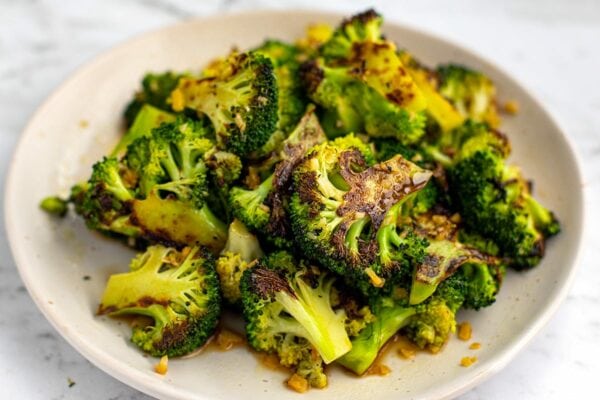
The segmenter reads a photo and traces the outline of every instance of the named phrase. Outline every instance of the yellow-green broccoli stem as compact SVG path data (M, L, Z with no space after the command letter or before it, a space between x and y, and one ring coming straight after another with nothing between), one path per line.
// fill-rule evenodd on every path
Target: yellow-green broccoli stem
M341 365L359 375L363 375L373 363L377 357L380 351L390 338L391 338L403 327L408 324L409 320L415 313L415 309L408 307L396 305L392 299L381 299L373 310L375 314L375 320L366 326L356 337L352 339L352 349L336 361Z
M236 219L229 226L227 242L216 263L216 270L218 274L223 296L230 304L239 304L241 298L240 285L240 281L244 271L254 266L258 260L264 255L257 238L247 230L243 223Z

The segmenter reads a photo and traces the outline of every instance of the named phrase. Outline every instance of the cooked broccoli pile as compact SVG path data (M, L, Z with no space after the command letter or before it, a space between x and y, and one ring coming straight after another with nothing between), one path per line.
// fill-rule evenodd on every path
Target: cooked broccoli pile
M295 43L270 39L247 51L235 50L198 71L149 73L125 111L126 132L106 156L94 164L88 179L74 185L67 197L49 196L39 206L48 213L62 218L72 209L91 229L143 252L132 259L129 271L109 277L98 314L136 316L131 341L152 356L181 356L201 347L214 333L224 307L244 317L247 342L256 352L268 354L293 373L289 387L326 387L328 365L336 363L359 375L367 373L387 343L399 333L419 348L438 353L456 330L458 312L463 309L479 310L495 303L506 271L533 268L541 262L548 239L561 231L556 215L533 197L533 185L510 160L510 138L501 132L494 82L482 72L452 63L430 67L382 34L382 17L371 9L343 21L337 28L315 24Z

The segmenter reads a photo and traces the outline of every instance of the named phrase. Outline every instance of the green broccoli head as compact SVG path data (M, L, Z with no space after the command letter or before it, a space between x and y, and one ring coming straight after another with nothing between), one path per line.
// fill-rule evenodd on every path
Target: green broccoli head
M499 124L499 118L496 109L496 89L494 83L486 76L483 73L455 64L440 65L437 69L439 81L439 92L449 100L454 106L465 118L488 123L490 126L495 127Z
M345 59L351 56L354 48L357 44L368 41L371 42L377 42L382 40L381 27L383 19L376 11L370 9L344 20L334 31L329 40L322 45L319 50L320 55L328 60L333 59Z
M218 274L222 292L223 298L231 304L235 305L240 303L241 296L240 289L240 280L245 270L251 268L263 255L258 239L248 231L246 227L238 220L234 220L229 226L227 242L216 263L216 270Z
M379 43L366 42L356 49L357 55L343 65L328 65L321 59L307 61L302 66L300 72L310 99L323 108L323 125L329 135L337 136L353 132L364 132L373 137L395 137L404 144L416 143L424 133L426 118L425 112L426 103L420 91L406 71L396 53L395 47L391 42Z
M296 365L302 353L299 348L313 347L326 364L330 363L350 350L351 344L345 329L346 316L344 310L334 310L331 301L332 287L336 278L327 272L303 262L297 262L286 253L279 253L259 263L256 267L246 270L242 278L241 287L243 311L246 322L246 331L249 344L256 350L277 354L283 365L290 366Z
M464 298L463 307L477 310L489 306L495 302L498 293L505 273L505 265L496 260L489 260L488 262L470 263L464 264L453 276L448 279L448 286L452 286L463 292Z
M402 331L409 339L422 349L426 348L432 352L437 353L447 341L452 333L456 331L456 313L461 304L455 303L456 297L451 297L449 301L443 296L436 296L432 297L425 302L414 307L415 314L412 316ZM460 297L460 295L455 292L453 293Z
M247 226L253 230L262 232L269 221L270 215L270 210L265 201L272 189L273 174L254 189L246 189L239 187L234 187L230 190L229 197L229 204L234 216L242 221Z
M285 138L296 126L303 114L307 105L307 101L298 72L300 65L299 61L300 55L300 51L296 46L277 40L267 40L260 46L252 51L261 54L270 59L273 64L278 90L278 114L277 131L282 134L276 135L272 135L272 139L279 136L279 142ZM265 154L273 150L273 145L270 140L258 153Z
M170 111L171 107L168 103L168 99L172 91L176 88L178 83L181 78L187 76L186 74L181 74L170 71L159 73L149 73L145 75L142 81L141 89L135 93L134 97L127 106L124 112L125 121L128 127L132 125L137 117L139 112L143 109L144 105L149 105L154 107L159 110Z
M154 356L180 356L188 353L203 345L215 331L220 313L220 296L218 279L214 266L214 261L209 253L197 247L185 248L181 251L159 245L149 247L146 251L133 259L130 266L130 272L113 275L109 279L100 304L98 313L112 316L131 315L139 315L152 318L150 325L134 327L131 340L144 351Z
M291 191L292 173L307 152L315 145L325 141L326 137L314 112L314 106L309 106L296 127L282 143L275 156L276 162L271 175L255 189L244 189L236 186L230 191L229 203L234 215L255 231L263 234L269 241L282 248L292 248L291 230L287 216L287 207Z
M195 110L201 116L206 115L212 123L219 147L240 155L246 155L256 150L266 143L275 130L277 123L278 96L277 81L270 59L259 54L251 53L233 53L219 68L216 75L200 79L186 78L181 79L176 89L171 93L170 101L174 111L189 109Z
M161 242L179 246L198 244L209 247L216 255L222 248L226 239L226 226L215 216L206 202L208 194L207 185L207 175L208 171L204 158L214 145L207 135L207 129L203 123L179 117L175 122L164 124L153 130L150 136L137 139L128 148L124 161L134 172L138 180L137 190L138 198L132 202L131 213L131 221L142 229L146 238L153 242Z
M426 185L431 174L398 156L374 166L370 148L354 136L347 136L314 147L294 172L295 191L291 203L291 218L296 240L305 253L324 263L328 267L343 276L350 277L360 286L360 282L368 282L367 286L379 286L385 278L395 274L401 267L400 256L403 260L408 252L417 256L421 254L427 243L415 235L399 232L396 228L402 221L403 213L410 213L402 205L411 203L415 193ZM396 248L402 248L403 252L396 257Z
M510 266L517 268L525 268L535 266L540 260L544 253L545 240L560 230L559 224L552 212L543 207L531 196L529 185L523 178L520 171L516 167L507 166L505 162L506 153L489 137L494 137L480 128L478 132L463 142L455 156L454 163L448 171L451 195L455 204L464 220L466 228L494 241L497 245L501 255L510 259Z
M84 218L87 226L91 229L98 230L104 233L128 237L138 237L142 230L130 221L130 216L136 192L136 175L122 163L113 157L106 158L94 164L91 177L86 184L77 186L74 193L75 211Z
M179 117L175 122L163 124L152 131L151 136L138 139L129 146L124 160L139 176L139 188L141 197L147 197L153 192L162 198L170 198L193 205L198 208L202 207L206 193L206 181L207 169L204 159L205 154L213 148L213 142L206 137L206 129L202 123Z

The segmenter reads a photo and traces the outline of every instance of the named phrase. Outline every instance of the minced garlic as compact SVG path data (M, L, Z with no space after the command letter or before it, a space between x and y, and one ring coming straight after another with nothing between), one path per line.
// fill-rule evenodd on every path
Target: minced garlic
M155 372L161 375L165 375L167 373L168 367L168 355L163 355L160 360L155 366Z

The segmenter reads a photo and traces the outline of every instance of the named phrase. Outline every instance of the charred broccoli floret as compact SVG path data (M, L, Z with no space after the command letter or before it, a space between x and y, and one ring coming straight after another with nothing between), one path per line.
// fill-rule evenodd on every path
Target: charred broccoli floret
M301 362L319 357L327 364L337 359L351 349L351 343L345 328L346 315L343 309L335 310L331 302L332 288L336 278L329 273L304 262L296 262L287 252L276 253L253 268L246 270L242 278L241 287L243 310L246 323L246 331L249 344L256 350L277 354L282 365L295 368L297 373L302 371L297 367ZM326 381L320 380L316 381L318 387L322 387Z
M204 161L204 156L213 146L213 142L205 136L205 127L201 122L180 118L176 122L162 125L153 131L151 136L138 139L128 147L125 161L138 178L138 200L134 201L131 208L134 223L143 229L145 235L155 240L182 245L200 244L208 247L216 253L223 247L226 237L226 227L212 212L206 203L207 191L207 167Z
M106 234L115 234L127 237L139 237L142 233L141 229L131 221L130 216L133 203L135 199L136 191L135 175L122 163L115 158L105 158L93 166L92 174L87 183L77 186L76 193L74 197L76 212L83 217L88 228L100 231Z
M426 114L429 118L428 125L428 133L432 130L432 126L437 127L443 132L447 132L458 127L464 122L465 118L454 106L452 103L439 92L440 83L439 78L435 71L431 70L413 58L413 56L405 50L401 50L399 56L403 64L425 99L427 104Z
M323 44L319 50L320 55L327 59L346 59L351 56L357 43L367 42L378 42L382 40L381 27L383 19L378 13L371 9L344 20L334 31L328 41Z
M167 101L172 91L176 88L178 83L181 78L188 75L167 71L162 73L149 73L145 75L141 83L141 89L135 93L134 97L127 106L124 112L124 116L127 126L131 126L145 105L149 105L164 111L170 111L171 108Z
M444 96L451 101L454 106L465 118L469 118L475 121L488 123L491 127L497 127L499 124L499 119L496 108L496 89L494 83L486 76L482 73L460 65L452 64L438 66L437 72L440 81L439 88L439 92Z
M506 165L505 159L508 154L506 140L502 135L483 124L467 123L459 132L462 139L448 171L451 195L464 221L467 228L493 240L498 245L501 255L510 258L510 265L516 268L532 267L538 264L544 253L545 239L559 232L560 228L558 221L552 213L537 202L531 195L529 185L522 176L518 168Z
M129 272L112 275L107 283L98 312L112 316L131 315L139 315L151 318L152 322L148 325L134 327L131 339L134 344L153 356L180 356L188 353L203 345L214 332L220 315L220 296L218 279L214 267L214 261L210 254L197 247L188 247L179 252L175 249L162 246L152 246L132 260Z
M416 143L423 136L426 119L424 111L426 107L425 99L398 57L395 46L390 42L375 43L365 42L354 45L355 56L342 65L326 65L322 59L308 61L301 67L301 74L310 98L324 109L323 124L329 134L337 135L355 132L364 132L373 137L395 137L404 144Z
M202 157L214 144L204 136L202 123L179 118L175 122L164 124L152 131L151 135L139 138L130 145L124 159L120 161L114 157L106 158L94 165L92 175L87 183L75 186L70 199L75 205L75 211L84 218L88 227L106 233L135 238L141 238L152 243L159 242L180 246L201 244L218 253L226 241L226 227L214 215L205 202L207 194L206 177L207 169Z
M432 173L398 156L375 165L368 161L369 149L361 141L349 136L316 146L296 169L294 174L296 193L292 196L291 216L296 240L306 254L320 261L327 267L350 280L356 287L366 292L375 287L382 287L388 278L392 283L400 278L406 285L414 271L410 302L416 304L428 297L439 283L463 263L477 255L474 251L453 240L437 240L435 232L429 237L425 229L412 220L415 215L427 211L435 201L435 192L422 191L427 185Z
M289 239L290 229L287 217L287 205L291 191L292 173L294 169L309 149L315 145L325 141L326 137L320 126L313 107L309 106L305 114L296 127L283 142L278 153L272 156L276 162L271 175L254 189L244 189L240 187L234 187L230 193L230 204L233 214L253 230L264 234L279 247L289 247Z
M300 65L299 58L300 56L298 48L290 44L275 40L268 40L259 47L252 51L261 54L270 59L273 64L278 90L278 114L277 129L282 139L295 128L305 111L307 105L307 101L298 72ZM264 154L274 146L265 145Z
M258 239L248 231L246 227L238 220L234 220L229 226L227 242L216 263L216 270L218 274L222 292L223 298L233 305L239 304L241 298L240 287L240 281L244 271L252 267L263 255Z
M170 99L173 110L180 111L187 109L195 110L200 116L207 116L212 123L219 147L240 155L245 155L256 150L266 143L275 130L277 122L278 97L277 82L270 59L259 54L251 53L233 53L218 69L218 74L200 79L182 78L177 87L171 94Z

